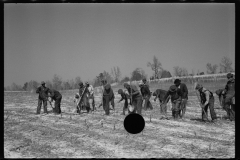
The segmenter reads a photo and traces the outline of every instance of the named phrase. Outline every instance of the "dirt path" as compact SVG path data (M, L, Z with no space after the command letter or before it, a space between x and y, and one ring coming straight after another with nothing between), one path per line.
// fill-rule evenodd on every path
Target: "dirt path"
M125 130L123 124L124 116L120 114L122 110L123 103L115 104L116 112L111 111L111 116L103 116L104 113L102 108L97 108L97 111L89 114L85 113L80 115L71 113L73 109L72 95L63 95L62 106L62 115L47 114L35 115L37 102L36 95L28 93L6 93L4 97L4 154L5 158L103 158L107 157L112 158L231 158L235 157L235 122L230 122L224 119L220 120L214 124L212 123L204 123L200 121L201 110L197 105L197 97L189 97L185 120L176 121L172 120L159 120L159 105L153 100L154 110L143 112L143 114L146 124L143 132L135 135L128 134ZM220 109L216 109L217 115L224 117L226 113ZM168 109L168 111L169 118L172 115ZM217 100L215 107L219 108ZM115 102L120 99L117 95ZM97 104L100 98L96 98ZM47 110L51 110L50 105Z

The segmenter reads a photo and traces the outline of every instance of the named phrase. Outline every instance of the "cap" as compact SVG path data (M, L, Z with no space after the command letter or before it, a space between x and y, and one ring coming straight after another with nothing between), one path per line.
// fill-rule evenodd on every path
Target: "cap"
M174 85L172 85L171 87L170 85L169 91L171 92L175 92L177 89L178 88Z
M200 89L204 87L200 84L197 84L195 88L195 90L199 90Z
M232 73L228 73L227 76L227 78L233 78L233 74Z
M42 80L41 85L46 83L43 81Z
M118 91L118 94L122 94L123 92L122 88L121 90L120 88Z
M181 80L179 79L175 79L174 82L174 84L180 84L181 82Z

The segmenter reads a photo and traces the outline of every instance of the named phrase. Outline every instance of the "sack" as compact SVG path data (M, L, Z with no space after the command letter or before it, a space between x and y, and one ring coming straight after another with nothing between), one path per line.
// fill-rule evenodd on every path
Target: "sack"
M133 112L134 108L132 105L128 105L128 108L130 112Z

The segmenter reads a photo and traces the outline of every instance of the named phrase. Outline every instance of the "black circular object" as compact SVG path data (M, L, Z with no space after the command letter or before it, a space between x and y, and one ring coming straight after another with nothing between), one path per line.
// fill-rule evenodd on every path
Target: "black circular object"
M132 134L137 134L141 132L144 128L145 126L145 122L144 118L140 115L135 113L130 113L132 114L127 115L124 120L124 127L126 131Z

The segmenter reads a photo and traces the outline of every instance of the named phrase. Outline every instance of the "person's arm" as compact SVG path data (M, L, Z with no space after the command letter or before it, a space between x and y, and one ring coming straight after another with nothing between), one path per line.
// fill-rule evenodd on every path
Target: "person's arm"
M122 94L121 93L121 98L118 103L120 103L124 98Z
M151 91L150 93L149 87L146 87L146 91L148 96L150 97L151 95Z
M179 97L179 98L177 99L182 100L183 94L183 92L179 89L177 90Z
M41 87L38 87L36 91L36 93L39 93L41 89Z
M205 92L206 98L206 103L205 101L204 106L206 106L209 102L210 96L210 92L208 91Z
M188 90L186 85L184 84L183 90L184 88L184 93L183 98L187 98L186 97L188 93Z
M170 94L169 90L164 97L163 99L163 103L166 103Z
M140 93L136 86L129 86L132 87L131 90L132 92L133 90L135 91L131 93L132 96L136 95Z
M222 90L222 94L226 94L226 93L228 90L228 83L227 83L223 91Z

